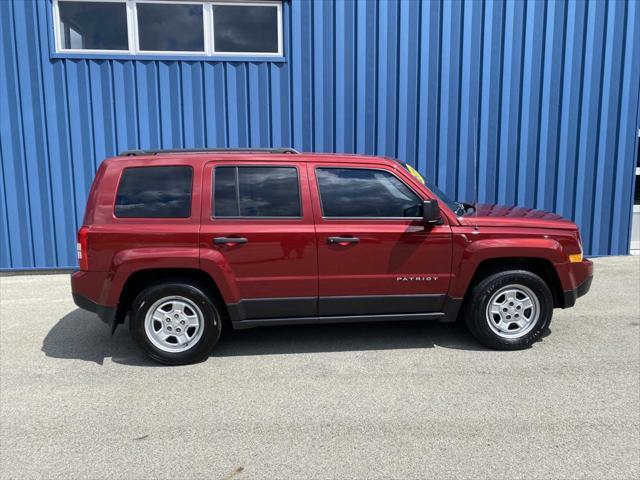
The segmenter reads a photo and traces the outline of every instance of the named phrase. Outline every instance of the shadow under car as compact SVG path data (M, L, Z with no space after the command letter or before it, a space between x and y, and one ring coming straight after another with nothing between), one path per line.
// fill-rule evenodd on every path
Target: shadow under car
M475 341L460 323L446 324L430 321L398 321L394 322L377 322L261 327L244 330L225 329L213 352L213 357L310 353L425 348L439 347L469 350L487 350ZM160 366L142 353L129 335L128 324L121 325L111 337L108 325L103 323L92 313L77 308L64 316L56 323L43 340L42 351L51 358L84 360L102 365L106 357L117 363L140 366Z

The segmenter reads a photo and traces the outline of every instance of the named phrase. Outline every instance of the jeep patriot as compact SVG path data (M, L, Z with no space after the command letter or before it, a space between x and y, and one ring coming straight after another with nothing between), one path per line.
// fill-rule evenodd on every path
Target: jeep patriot
M584 258L577 225L555 214L524 208L454 202L406 163L388 158L348 155L299 153L292 149L212 150L197 151L130 151L102 162L93 181L77 245L79 269L70 277L75 304L98 314L113 330L129 316L129 330L140 348L151 358L164 364L183 364L203 360L211 353L224 327L239 329L268 325L413 320L464 321L477 340L488 348L521 350L539 339L549 325L554 308L569 308L590 289L593 264Z

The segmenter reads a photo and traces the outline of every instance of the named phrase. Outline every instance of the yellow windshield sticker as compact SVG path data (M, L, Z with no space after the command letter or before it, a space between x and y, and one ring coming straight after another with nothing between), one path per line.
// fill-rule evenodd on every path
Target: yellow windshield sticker
M420 183L425 184L425 182L423 178L420 173L411 166L407 164L406 165L407 170L411 173L411 175L415 177Z

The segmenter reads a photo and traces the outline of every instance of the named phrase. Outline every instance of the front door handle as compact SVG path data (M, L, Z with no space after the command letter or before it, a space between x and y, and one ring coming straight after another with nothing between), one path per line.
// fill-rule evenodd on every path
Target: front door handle
M359 243L360 239L356 237L328 237L327 240L329 244L333 244L342 245L344 246L348 244Z
M214 244L219 245L242 244L247 243L249 239L242 237L215 237L214 240Z

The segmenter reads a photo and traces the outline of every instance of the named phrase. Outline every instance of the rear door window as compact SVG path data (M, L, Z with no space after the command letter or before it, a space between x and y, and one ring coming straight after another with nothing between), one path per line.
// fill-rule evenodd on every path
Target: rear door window
M297 168L293 167L247 166L226 166L214 168L214 190L212 198L212 209L215 217L290 217L299 218L301 214L299 181Z
M140 167L126 168L123 172L116 197L115 208L115 216L121 218L190 218L193 175L193 168L186 166L159 166L157 167Z

